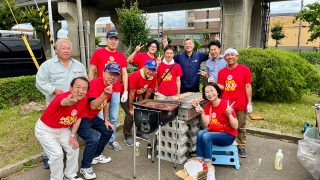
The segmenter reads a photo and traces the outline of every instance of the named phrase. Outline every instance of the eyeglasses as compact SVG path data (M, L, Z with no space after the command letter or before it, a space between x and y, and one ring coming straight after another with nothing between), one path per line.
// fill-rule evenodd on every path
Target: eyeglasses
M108 73L111 77L115 78L119 78L117 77L121 76L117 73Z
M147 68L149 71L154 72L157 70L152 68Z

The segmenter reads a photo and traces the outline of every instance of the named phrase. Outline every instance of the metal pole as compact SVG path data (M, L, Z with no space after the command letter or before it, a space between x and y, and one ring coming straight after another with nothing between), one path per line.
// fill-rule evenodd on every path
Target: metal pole
M298 37L298 41L297 50L300 51L301 50L300 45L300 40L301 32L302 22L300 18L299 23ZM301 0L301 11L303 8L303 0Z
M79 30L80 44L80 49L81 61L86 68L85 52L85 48L83 28L82 10L81 0L77 0L76 3L77 3L78 17Z
M88 63L90 60L90 41L89 37L90 31L90 22L88 21L86 21L86 42L87 52L86 56L87 56L86 62L86 66L88 67Z
M48 9L49 21L49 25L51 36L53 40L55 39L54 36L53 26L52 11L51 0L48 0ZM51 45L51 56L54 57L55 55L55 51L53 47Z
M158 143L158 180L160 180L160 163L161 149L161 125L159 122L159 128ZM158 114L158 119L160 122L159 116Z
M136 129L134 117L132 117L133 119L133 141L134 139L133 146L133 153L134 165L133 169L134 167L133 173L133 177L135 180L136 176ZM135 107L134 108L135 110Z
M160 16L159 18L160 14L159 12L158 15L158 42L160 39Z

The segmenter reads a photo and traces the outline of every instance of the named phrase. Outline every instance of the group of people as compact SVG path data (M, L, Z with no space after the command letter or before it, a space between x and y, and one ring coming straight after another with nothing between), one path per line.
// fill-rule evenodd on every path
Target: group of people
M125 117L123 129L124 141L126 145L133 146L132 130L133 124L133 103L144 99L175 100L177 94L188 92L199 92L200 80L200 75L208 79L209 84L203 87L203 97L210 102L203 108L197 104L196 110L201 113L201 117L205 130L200 131L197 138L197 157L211 163L209 144L228 145L238 136L239 155L246 156L245 147L246 142L245 135L245 127L246 111L252 111L251 96L251 76L249 67L238 64L238 52L234 49L225 50L224 56L220 55L221 46L219 41L212 41L209 45L210 54L194 51L194 43L192 39L185 39L183 43L185 51L174 55L174 48L167 43L167 39L163 38L163 47L164 57L155 55L161 45L156 41L150 41L146 46L148 52L140 52L143 45L137 46L134 51L127 59L123 53L117 51L120 38L116 30L112 29L107 34L106 41L108 46L96 50L92 55L88 75L84 66L78 61L71 58L72 44L68 39L59 39L56 43L56 56L48 60L41 65L36 76L36 86L46 97L47 108L36 124L35 129L35 135L44 149L44 167L51 169L51 180L72 179L82 179L77 175L78 167L79 145L76 137L76 133L86 142L80 167L80 173L87 179L95 179L96 175L93 170L92 164L103 163L109 163L112 159L103 154L106 145L116 151L121 151L122 147L116 140L116 128L118 124L119 106L121 105L125 113ZM128 62L137 65L138 69L129 76L127 72ZM139 138L149 140L149 137L141 132L136 132ZM200 71L200 64L206 60L206 71ZM217 132L212 124L218 124L221 126ZM66 165L63 169L64 151L66 154Z

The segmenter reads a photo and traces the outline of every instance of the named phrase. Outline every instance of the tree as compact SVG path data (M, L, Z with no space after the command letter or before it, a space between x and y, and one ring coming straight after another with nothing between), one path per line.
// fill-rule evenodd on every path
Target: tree
M209 32L206 32L202 33L202 38L204 41L204 42L206 45L209 44L210 38L210 33Z
M39 15L39 11L32 6L28 6L27 8L26 6L22 12L21 10L22 20L20 23L31 23L33 27L34 27L36 31L44 31L44 26L42 22L42 20ZM42 6L38 9L40 9L40 11L43 15L44 19L44 23L47 24L49 20L48 13L45 8L45 6Z
M193 39L196 51L197 50L201 48L201 45L198 40L194 39Z
M20 23L31 23L33 27L34 27L36 31L43 31L44 27L41 21L38 10L33 7L24 7L22 10L21 8L16 6L15 4L15 0L8 0L10 6L19 24ZM1 18L0 25L0 29L4 30L8 30L9 29L13 26L17 24L16 23L5 0L0 0L0 20ZM48 14L45 8L45 6L40 7L40 11L44 14L45 22L46 24L48 21Z
M312 33L311 34L309 39L307 40L310 42L314 41L315 40L320 37L320 2L316 2L312 4L310 4L308 5L299 12L295 17L294 23L298 20L302 20L307 22L310 24L308 32Z
M275 23L273 27L271 29L271 34L272 40L273 38L276 42L276 43L275 47L277 48L280 43L280 40L286 37L283 32L283 25L279 23L281 22L276 22L278 23Z
M5 0L0 0L0 20L1 18L0 25L0 29L4 30L8 30L9 29L14 25L16 24L16 23L11 13L7 3ZM15 0L8 0L10 7L11 7L14 14L18 22L20 22L22 18L21 13L21 9L15 6Z
M128 52L132 51L131 50L131 47L134 47L140 44L146 44L147 41L150 34L150 30L147 26L147 17L143 14L143 10L140 10L138 6L138 2L137 1L133 3L130 3L130 7L128 9L124 4L121 8L117 8L116 11L119 19L118 30L122 36L121 41L122 39L122 43L128 47Z

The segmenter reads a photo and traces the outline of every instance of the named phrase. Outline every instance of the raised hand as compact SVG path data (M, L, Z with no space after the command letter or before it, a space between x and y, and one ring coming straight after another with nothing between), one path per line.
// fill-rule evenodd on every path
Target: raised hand
M67 98L70 105L76 104L75 103L79 100L74 96L75 95L69 94Z
M104 94L108 96L108 95L112 94L112 91L113 85L111 85L107 86L104 90Z
M136 45L135 51L137 52L141 51L139 50L145 46L143 45L141 45L141 42L137 47Z
M234 101L230 106L229 103L229 99L227 102L226 113L228 116L232 114L233 110L233 108L232 108L235 103Z
M168 40L166 35L164 35L162 39L162 44L164 49L168 44Z
M201 70L199 70L198 74L199 74L204 77L208 76L207 75L207 73L205 71Z
M161 53L159 53L157 58L157 62L156 62L158 66L160 62L161 64L162 58L162 57Z
M204 111L202 107L200 106L199 102L195 105L194 103L193 106L194 106L197 113L202 113Z

